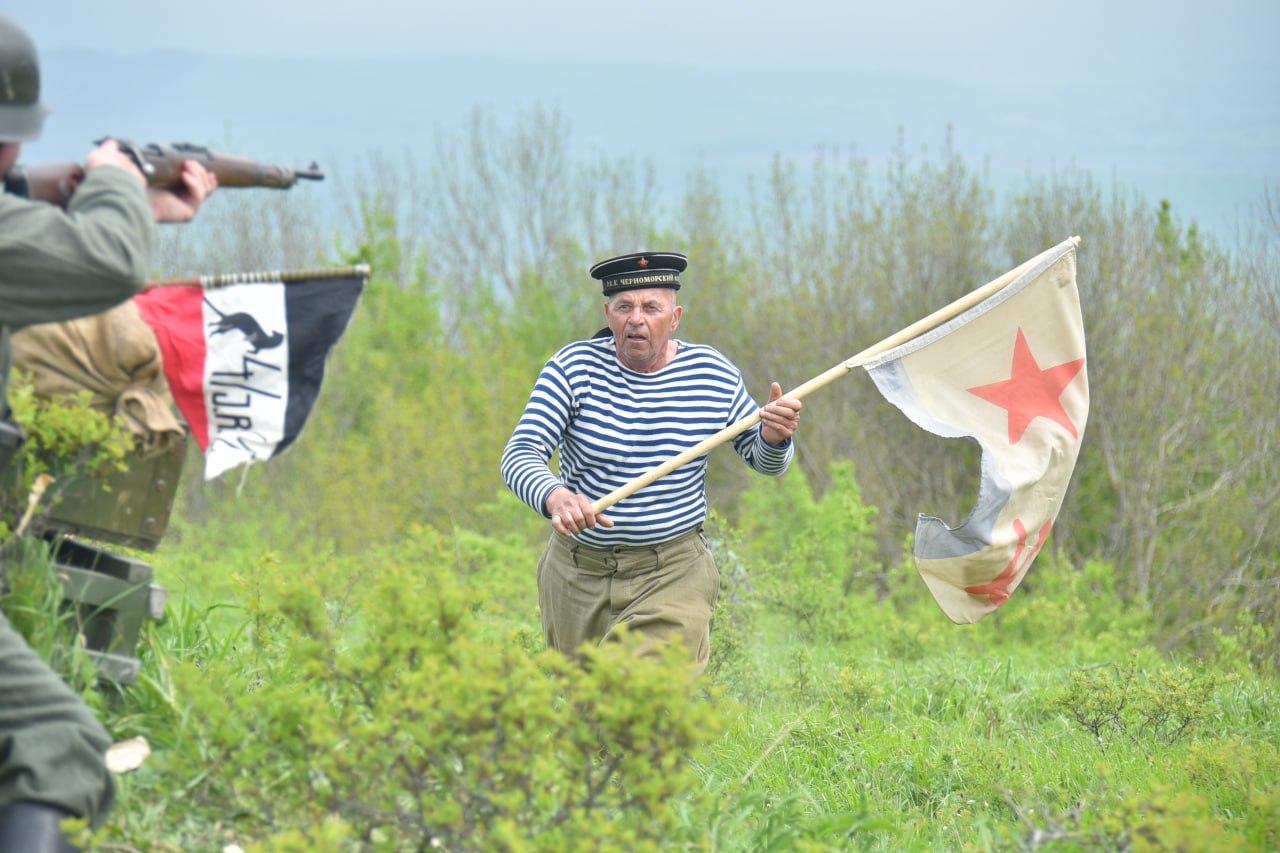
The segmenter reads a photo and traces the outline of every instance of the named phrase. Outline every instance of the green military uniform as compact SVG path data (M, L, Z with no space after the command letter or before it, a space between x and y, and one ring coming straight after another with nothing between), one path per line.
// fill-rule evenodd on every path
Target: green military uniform
M0 400L5 400L11 361L9 332L27 325L70 319L102 311L130 297L145 283L154 242L152 215L146 195L137 178L117 168L99 168L90 172L64 211L49 205L0 194ZM0 614L0 807L19 802L43 803L96 822L105 816L115 794L103 757L110 738L86 706L29 647Z
M34 324L67 320L101 312L131 297L145 282L154 245L154 227L147 197L137 179L120 169L106 168L91 171L72 198L66 210L0 193L0 397L7 387L11 361L9 337L11 330Z

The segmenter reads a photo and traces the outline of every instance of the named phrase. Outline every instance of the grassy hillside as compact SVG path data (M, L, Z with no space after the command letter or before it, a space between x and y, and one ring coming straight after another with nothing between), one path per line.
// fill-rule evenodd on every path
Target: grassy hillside
M691 685L677 660L666 667L608 648L579 668L541 649L532 576L542 530L506 497L491 506L489 532L419 530L355 557L279 551L224 524L182 532L183 545L158 564L177 596L164 623L149 628L142 683L99 709L118 739L143 734L157 752L140 770L122 777L120 807L99 840L104 849L216 851L233 842L251 850L878 850L999 849L1270 850L1280 843L1280 736L1275 673L1252 669L1246 644L1270 629L1260 624L1219 640L1213 656L1195 661L1166 655L1153 645L1150 612L1117 596L1113 567L1044 557L1008 606L979 625L958 627L941 616L909 566L858 565L867 580L823 608L797 609L843 583L843 567L797 553L767 553L722 521L710 527L724 580L710 675ZM812 515L775 513L767 521L782 541L812 542Z
M950 147L924 162L902 153L878 176L864 160L832 154L807 171L782 157L737 211L705 175L694 175L675 214L654 214L652 174L631 159L580 161L554 112L508 129L478 114L468 136L418 173L376 160L352 201L353 221L336 237L284 201L237 201L209 219L218 237L193 246L168 238L164 267L206 271L365 261L375 273L330 367L321 400L297 444L273 462L203 484L193 457L168 536L150 560L171 596L166 619L146 630L141 681L117 697L97 690L83 656L56 644L54 578L35 543L21 539L9 567L24 579L5 609L91 701L117 738L145 735L156 754L122 782L118 809L96 842L102 850L216 851L231 843L258 850L1274 850L1280 845L1276 606L1280 540L1279 431L1280 203L1259 213L1246 249L1228 252L1170 206L1069 173L1031 179L1006 202ZM751 477L728 454L711 460L712 538L722 575L709 674L691 684L674 661L648 662L612 646L573 663L542 649L533 572L549 529L500 483L497 459L541 363L562 344L599 328L599 293L584 272L592 261L634 247L676 248L691 255L681 332L733 356L758 399L771 379L792 386L1077 232L1093 407L1074 480L1050 541L1009 603L981 624L959 628L941 616L905 555L917 511L959 519L974 505L975 454L917 431L856 378L807 403L796 466L779 481Z

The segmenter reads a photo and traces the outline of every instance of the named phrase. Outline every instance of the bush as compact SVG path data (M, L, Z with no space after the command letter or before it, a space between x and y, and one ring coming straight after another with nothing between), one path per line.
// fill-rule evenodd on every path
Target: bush
M785 615L803 639L814 642L849 638L856 629L858 617L848 598L856 590L861 590L867 577L882 578L882 571L876 562L872 522L876 509L864 503L850 461L832 463L829 488L820 499L815 499L804 478L794 475L775 480L760 480L743 496L744 520L737 536L751 547L743 555L757 574L759 597L771 611Z
M663 660L641 659L622 643L586 650L580 663L550 651L528 652L515 631L479 619L477 593L459 580L452 545L433 531L421 530L401 545L351 567L337 562L296 574L271 577L268 591L253 605L254 653L186 669L179 686L190 707L185 726L187 746L170 758L169 769L185 787L202 778L197 801L210 810L229 800L243 804L237 832L262 839L257 849L291 850L337 843L360 850L425 849L433 845L452 850L660 850L676 827L668 803L692 792L698 779L687 758L719 732L714 702L696 701L683 650L673 647Z
M1116 569L1110 562L1091 559L1077 570L1063 554L1045 550L1039 556L1012 599L989 618L998 628L1002 640L1011 643L1033 642L1046 635L1081 637L1089 657L1096 659L1112 659L1151 641L1156 629L1150 609L1142 599L1125 599L1117 589Z
M123 469L126 456L134 448L134 439L120 421L93 408L90 404L90 392L51 399L36 397L30 377L15 376L8 390L13 416L26 432L26 441L22 449L0 483L0 535L7 535L26 511L28 498L37 479L43 475L60 485L80 476L95 477Z
M720 577L719 593L711 627L711 652L706 673L717 683L731 682L748 687L758 686L759 680L751 677L753 663L749 652L759 637L760 602L755 593L755 584L750 569L741 556L735 530L717 515L711 514L706 527L709 547L714 556Z
M1132 656L1127 662L1115 668L1105 667L1073 673L1070 685L1055 698L1053 704L1079 725L1088 730L1103 747L1114 737L1125 737L1138 744L1154 741L1168 745L1184 737L1213 713L1214 694L1218 687L1234 678L1211 671L1195 672L1180 666L1169 668L1162 666L1149 673L1141 669Z
M1185 766L1188 778L1196 788L1210 798L1217 810L1231 814L1247 814L1251 800L1260 794L1275 790L1280 780L1280 748L1269 742L1251 742L1238 736L1233 736L1217 742L1190 744ZM1280 822L1280 813L1276 813L1276 819Z

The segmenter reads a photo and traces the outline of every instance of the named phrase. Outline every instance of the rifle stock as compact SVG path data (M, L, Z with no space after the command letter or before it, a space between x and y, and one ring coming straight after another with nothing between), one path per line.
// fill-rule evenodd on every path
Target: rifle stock
M324 176L314 162L306 169L292 169L284 166L263 164L250 158L214 152L206 147L183 143L169 145L151 144L137 146L118 140L121 151L132 158L146 177L149 187L172 188L181 185L182 163L186 160L196 160L217 177L219 188L263 187L287 190L299 180L322 180ZM17 165L4 175L4 191L31 199L65 206L84 177L83 165L73 162L30 165Z

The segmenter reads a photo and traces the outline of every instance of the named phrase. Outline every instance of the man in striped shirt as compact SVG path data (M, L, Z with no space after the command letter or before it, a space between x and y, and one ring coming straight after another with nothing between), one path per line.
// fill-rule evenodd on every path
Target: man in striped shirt
M787 470L794 452L792 436L799 422L800 400L782 396L781 386L772 383L769 403L760 409L747 392L740 370L714 348L673 339L683 312L675 297L688 259L677 253L645 252L613 258L591 267L591 275L602 282L607 326L597 337L564 346L543 368L503 454L500 471L515 495L551 521L554 531L538 566L539 603L547 645L565 653L612 638L622 625L649 644L680 640L691 651L698 674L706 667L710 649L709 627L719 588L719 575L704 536L706 456L700 457L615 503L606 513L595 514L591 504L730 425L759 411L761 423L735 437L733 447L748 465L764 475L779 476ZM549 459L559 449L559 477L550 468Z

